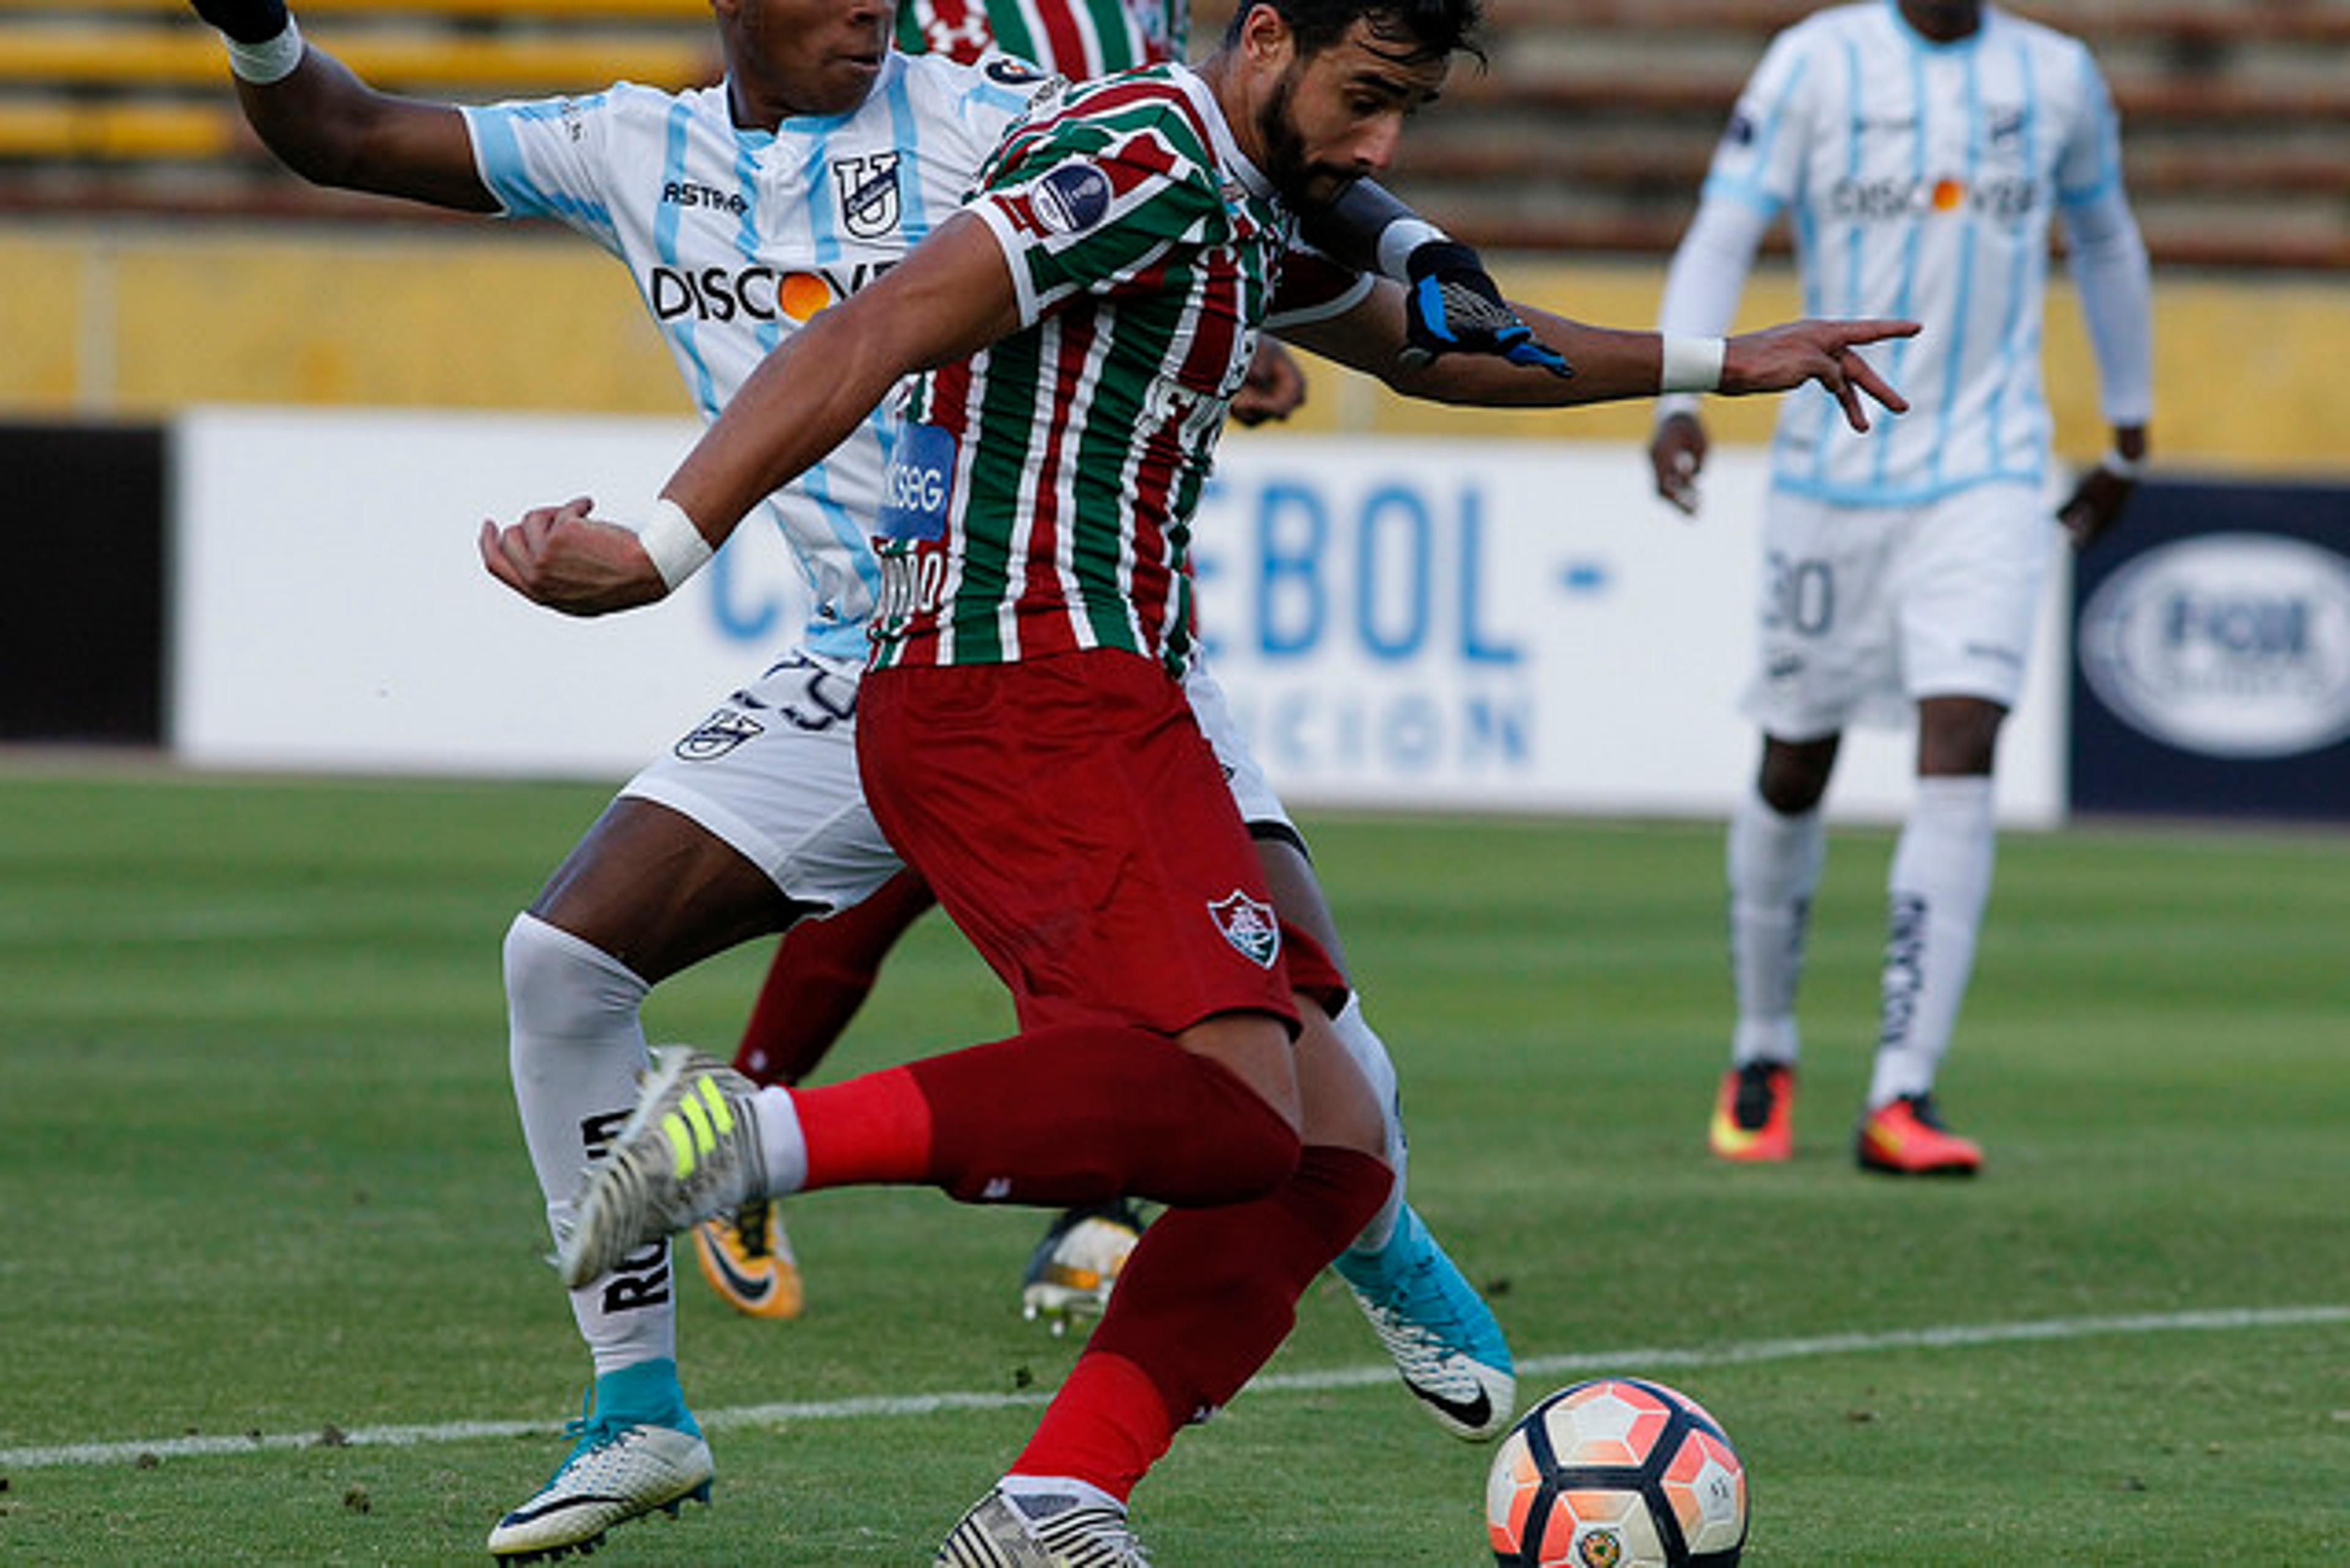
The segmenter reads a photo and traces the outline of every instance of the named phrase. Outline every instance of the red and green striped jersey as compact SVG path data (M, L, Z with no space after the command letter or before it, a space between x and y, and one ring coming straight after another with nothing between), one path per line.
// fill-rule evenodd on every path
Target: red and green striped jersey
M1261 328L1274 309L1315 314L1350 305L1368 281L1290 247L1295 221L1260 172L1241 154L1206 83L1172 64L1056 89L1033 104L981 171L978 192L964 208L991 227L1013 275L1023 327L967 360L919 377L907 401L876 539L884 584L874 627L874 666L1001 663L1099 647L1130 649L1180 671L1194 647L1190 532L1232 396L1242 384Z
M1189 0L900 0L896 29L898 47L908 53L941 53L970 64L993 47L1072 79L1085 79L1140 66L1180 59L1189 41Z

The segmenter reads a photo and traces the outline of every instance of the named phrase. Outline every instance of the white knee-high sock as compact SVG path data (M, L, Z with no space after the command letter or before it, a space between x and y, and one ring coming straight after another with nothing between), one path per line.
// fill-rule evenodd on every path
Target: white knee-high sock
M1751 787L1734 805L1727 838L1726 866L1729 887L1729 936L1736 1009L1732 1050L1734 1065L1761 1061L1794 1064L1800 1044L1794 1012L1813 898L1821 877L1825 854L1825 821L1820 808L1792 815L1779 814Z
M1385 1158L1394 1176L1388 1199L1350 1244L1348 1251L1374 1254L1384 1249L1391 1237L1405 1200L1408 1152L1400 1111L1397 1073L1384 1043L1364 1018L1359 997L1351 993L1344 1008L1332 1021L1334 1032L1369 1084L1382 1111L1385 1135Z
M1986 775L1922 777L1891 865L1888 881L1888 936L1883 976L1881 1029L1868 1102L1871 1110L1902 1096L1929 1091L1947 1050L1970 979L1979 931L1992 877L1995 837L1992 780Z
M545 1197L551 1230L567 1227L583 1175L626 1119L637 1098L637 1076L649 1060L639 1009L650 987L624 964L585 941L525 912L509 928L504 950L510 1036L510 1068L526 1145ZM665 1239L628 1258L616 1272L570 1293L574 1317L594 1357L598 1376L675 1353L675 1323L670 1244Z

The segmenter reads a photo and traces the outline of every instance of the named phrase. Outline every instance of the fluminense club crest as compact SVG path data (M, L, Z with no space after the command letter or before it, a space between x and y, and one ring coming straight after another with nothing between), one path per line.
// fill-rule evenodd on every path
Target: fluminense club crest
M1238 952L1262 968L1270 969L1280 952L1280 930L1274 909L1237 888L1223 899L1208 903L1207 910L1224 938Z

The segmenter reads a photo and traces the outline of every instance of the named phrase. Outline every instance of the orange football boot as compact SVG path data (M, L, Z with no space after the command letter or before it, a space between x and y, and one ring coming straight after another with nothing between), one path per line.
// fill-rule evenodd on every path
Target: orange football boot
M1756 1061L1732 1070L1723 1077L1708 1132L1711 1150L1719 1158L1740 1162L1782 1162L1793 1157L1792 1112L1794 1090L1793 1067L1783 1063Z
M693 1227L695 1255L706 1280L721 1297L744 1315L772 1319L797 1317L805 1305L803 1281L782 1223L779 1202L763 1199L715 1216Z
M1867 1115L1861 1123L1856 1140L1856 1155L1861 1169L1887 1174L1972 1176L1981 1168L1982 1152L1975 1142L1951 1132L1943 1123L1929 1093L1898 1097Z

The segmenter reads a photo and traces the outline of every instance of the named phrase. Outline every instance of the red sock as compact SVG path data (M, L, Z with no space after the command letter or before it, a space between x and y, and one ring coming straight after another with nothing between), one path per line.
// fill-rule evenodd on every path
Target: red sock
M1126 1024L1058 1025L831 1085L793 1091L807 1152L806 1189L866 1182L937 1185L962 1200L1066 1206L1126 1195L1180 1204L1227 1204L1275 1190L1295 1169L1300 1145L1285 1122L1233 1074L1153 1033Z
M1010 1474L1079 1478L1123 1501L1171 1442L1175 1430L1156 1382L1127 1358L1089 1347L1077 1360L1032 1438L1010 1468Z
M1171 1210L1151 1224L1121 1272L1117 1288L1078 1366L1099 1359L1141 1372L1156 1397L1156 1408L1139 1399L1133 1378L1103 1371L1066 1384L1014 1468L1022 1473L1076 1475L1123 1499L1181 1425L1203 1419L1236 1394L1278 1346L1293 1325L1297 1298L1386 1200L1392 1179L1388 1165L1369 1155L1335 1146L1308 1146L1291 1181L1272 1195L1244 1203Z
M735 1069L760 1084L798 1084L813 1071L858 1010L875 982L880 962L910 925L936 901L924 880L908 869L896 875L861 902L820 919L802 920L786 932L778 946L743 1034L733 1063Z

